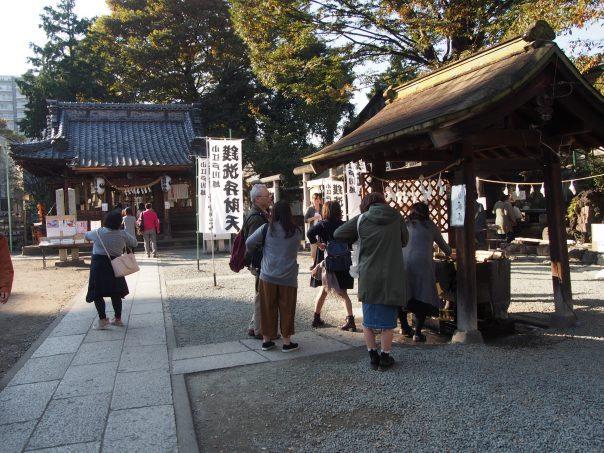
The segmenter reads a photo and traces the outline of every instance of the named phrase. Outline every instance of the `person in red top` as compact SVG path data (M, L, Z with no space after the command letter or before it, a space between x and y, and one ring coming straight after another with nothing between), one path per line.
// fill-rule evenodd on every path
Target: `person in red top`
M160 230L160 226L158 217L156 213L152 208L152 204L147 202L145 206L146 210L141 213L139 219L139 223L143 230L144 247L148 258L152 254L155 258L157 255L157 238L156 234L158 234Z
M0 233L0 303L4 304L8 301L11 291L14 273L7 239Z

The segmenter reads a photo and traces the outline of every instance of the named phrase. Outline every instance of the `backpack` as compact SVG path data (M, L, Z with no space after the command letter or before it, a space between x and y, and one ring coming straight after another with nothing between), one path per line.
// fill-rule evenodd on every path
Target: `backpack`
M245 245L247 239L244 232L245 226L248 220L255 215L259 215L261 214L254 213L248 217L245 221L243 227L239 231L236 236L232 247L231 253L231 257L229 262L229 266L231 270L237 273L246 266L246 243Z
M328 272L335 272L348 271L352 264L351 253L347 243L339 240L333 240L328 242L325 250L326 254L325 261L325 267Z

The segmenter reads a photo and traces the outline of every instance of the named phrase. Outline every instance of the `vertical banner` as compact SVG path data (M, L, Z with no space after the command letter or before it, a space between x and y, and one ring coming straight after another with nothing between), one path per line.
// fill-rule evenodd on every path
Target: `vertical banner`
M209 187L209 158L201 158L197 157L197 173L198 177L197 186L198 209L197 216L198 223L197 224L197 233L210 233L211 229L210 209L209 194L210 196Z
M243 189L242 140L209 139L209 180L210 200L213 224L213 234L238 233L243 223Z
M361 191L362 186L361 177L362 173L367 172L363 160L358 162L351 162L345 165L347 206L348 219L360 213Z
M340 181L328 179L323 179L323 188L324 192L323 196L325 201L337 201L344 210L344 184Z

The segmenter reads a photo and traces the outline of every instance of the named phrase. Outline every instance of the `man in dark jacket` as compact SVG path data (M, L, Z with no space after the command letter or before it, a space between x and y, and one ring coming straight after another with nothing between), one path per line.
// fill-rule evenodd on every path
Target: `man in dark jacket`
M252 206L247 216L243 226L243 233L247 239L259 228L268 223L269 217L269 208L272 203L272 198L270 192L264 184L256 184L251 188L250 197ZM255 274L255 287L254 312L249 323L248 335L261 339L263 338L260 329L260 301L258 285L259 285L259 276Z

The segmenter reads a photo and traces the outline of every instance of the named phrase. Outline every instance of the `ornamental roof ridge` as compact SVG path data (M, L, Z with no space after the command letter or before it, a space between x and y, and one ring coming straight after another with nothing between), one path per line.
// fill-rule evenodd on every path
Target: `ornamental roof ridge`
M195 104L190 103L186 104L182 103L158 104L130 103L105 103L85 102L63 101L49 101L59 108L70 109L80 109L84 110L91 109L101 110L102 109L109 110L113 109L128 110L164 110L189 111L195 108Z

